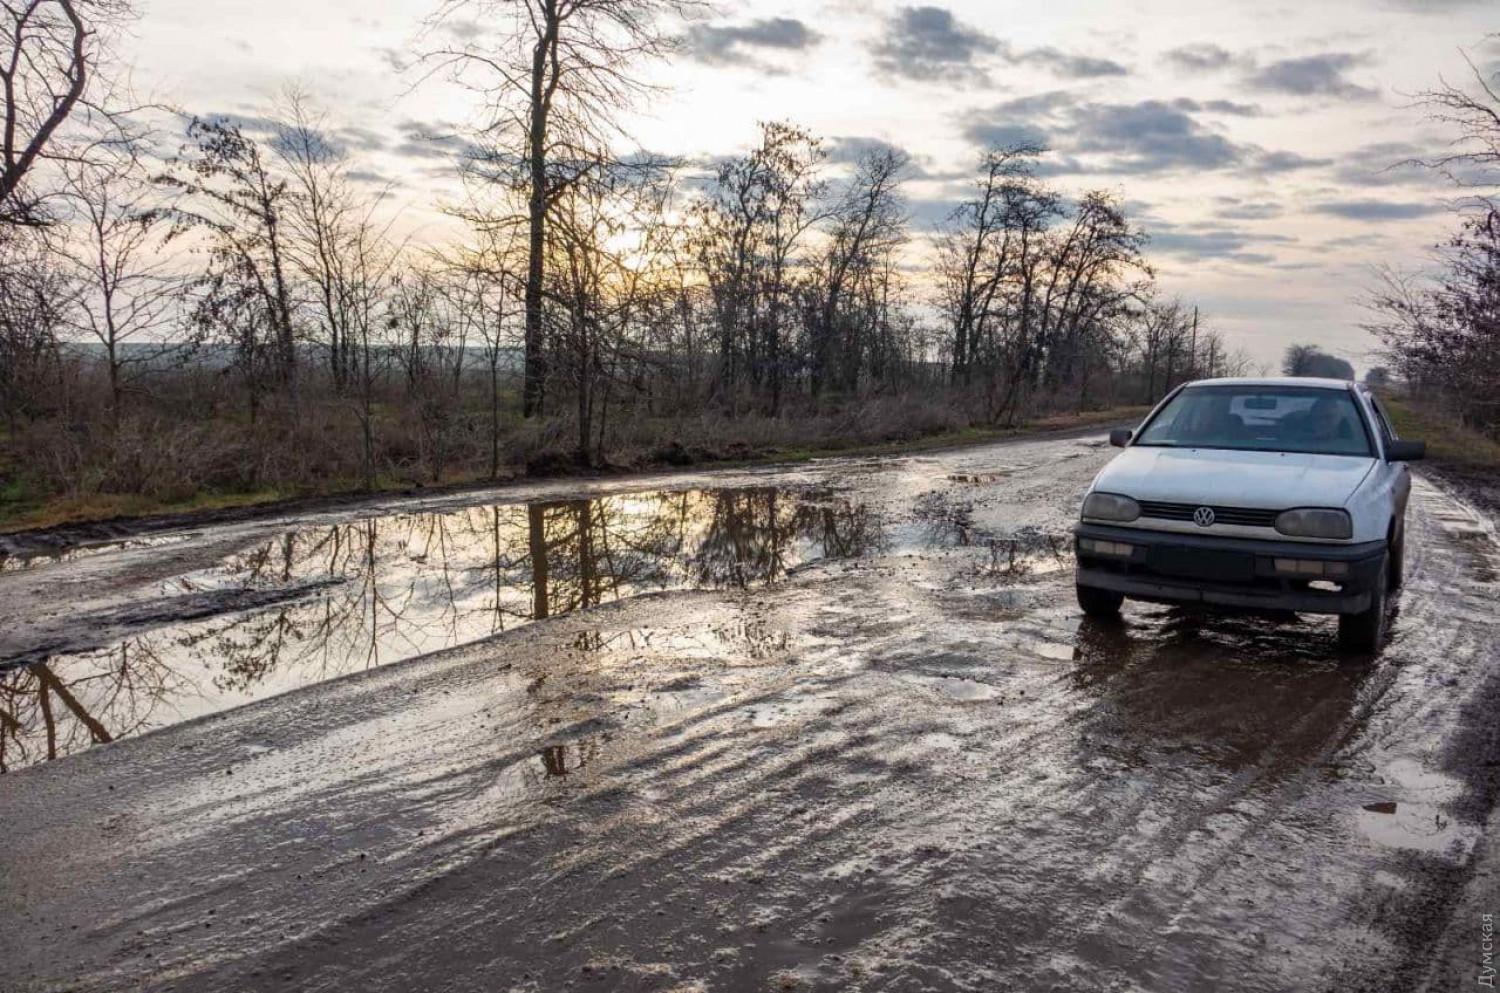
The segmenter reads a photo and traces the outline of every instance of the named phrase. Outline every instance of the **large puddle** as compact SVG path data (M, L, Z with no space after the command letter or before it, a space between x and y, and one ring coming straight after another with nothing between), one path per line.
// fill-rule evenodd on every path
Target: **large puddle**
M262 592L267 606L153 628L98 651L58 656L0 674L0 773L352 672L467 643L538 620L645 593L689 589L746 588L776 582L801 563L856 556L886 547L887 530L877 514L823 489L746 488L624 494L562 502L476 506L449 512L405 514L289 531L202 570L178 575L158 584L164 600L230 591Z

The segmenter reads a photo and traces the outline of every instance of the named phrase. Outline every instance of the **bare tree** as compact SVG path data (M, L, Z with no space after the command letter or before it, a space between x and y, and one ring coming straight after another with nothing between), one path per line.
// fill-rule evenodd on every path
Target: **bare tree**
M956 209L949 219L949 228L939 237L937 270L941 304L953 326L952 373L954 383L968 385L981 348L981 340L991 319L998 316L992 312L1007 274L1010 237L1005 192L1009 186L1028 178L1043 149L1039 145L1024 143L988 152L983 159L975 196Z
M904 152L893 148L877 148L861 154L853 177L831 214L832 223L827 247L818 265L819 299L811 335L811 387L815 396L823 389L831 375L836 373L842 389L852 395L857 389L860 363L865 344L860 323L844 319L842 309L850 282L871 270L877 260L905 239L905 206L899 189L910 159Z
M1405 382L1427 400L1451 403L1460 417L1471 425L1492 430L1500 429L1500 349L1500 215L1491 213L1466 220L1463 228L1440 253L1441 267L1432 275L1411 275L1389 270L1382 272L1382 284L1366 303L1373 316L1364 326L1382 340L1386 354Z
M273 148L290 181L285 214L285 254L292 272L306 283L312 298L311 321L317 328L316 338L326 351L328 371L335 391L342 394L353 385L358 369L357 333L354 324L358 316L358 263L362 257L355 244L370 232L371 214L379 198L363 203L356 197L348 179L347 153L326 138L326 119L314 109L305 91L291 86L283 94L279 111L280 122Z
M694 205L688 242L694 261L709 286L718 333L719 362L714 387L733 417L742 375L757 387L768 386L770 414L779 414L792 345L787 330L793 286L793 271L800 263L806 235L827 213L818 203L824 193L818 170L825 156L821 142L804 129L782 122L762 123L759 144L747 155L727 159L718 166L713 184Z
M139 374L161 360L177 346L171 341L180 280L161 251L165 230L161 208L150 205L149 187L138 159L129 153L69 165L66 170L68 191L79 230L78 240L64 249L80 290L68 312L72 326L103 346L110 392L111 419L118 425L125 391Z
M577 424L576 459L585 466L603 458L609 414L617 389L631 383L630 370L650 360L639 348L640 328L663 291L660 275L673 233L664 218L674 183L670 173L654 166L601 164L587 181L574 184L558 204L555 227L559 264L548 288L548 296L556 302L554 339L558 344L558 359L572 386Z
M30 230L0 228L0 414L12 432L23 421L38 417L56 406L60 376L60 344L66 332L65 316L79 293L77 284L55 264L55 255Z
M125 108L112 106L109 80L99 78L107 55L106 32L132 11L126 0L0 0L0 225L36 225L48 221L47 202L62 192L55 184L50 190L37 182L38 167L49 162L77 161L89 155L90 145L131 141ZM92 125L92 134L69 134L69 126L82 122Z
M258 143L242 134L240 128L223 120L194 118L187 129L192 156L180 159L157 180L182 195L173 210L180 230L197 229L210 233L212 265L200 281L199 325L208 332L227 331L245 360L253 412L261 389L265 385L292 386L296 375L297 345L285 219L293 194L287 180L274 174Z
M672 43L660 24L663 15L681 15L699 6L697 0L445 0L435 19L439 23L462 16L487 26L483 41L456 48L441 48L426 55L428 65L445 68L483 95L488 112L477 133L491 150L483 156L486 165L525 194L528 253L524 297L525 316L523 414L528 417L542 412L545 385L544 288L549 213L560 197L596 164L619 132L618 116L649 88L635 73L642 63L665 54Z
M1500 88L1470 61L1473 79L1466 87L1443 83L1422 97L1433 119L1447 126L1454 137L1446 154L1419 163L1443 172L1467 193L1459 232L1437 250L1432 270L1417 275L1389 269L1380 270L1380 284L1366 301L1372 317L1364 326L1382 340L1386 356L1411 388L1426 400L1451 403L1465 422L1492 431L1500 430L1500 405L1494 398L1500 389L1500 233L1500 205L1494 193L1500 188Z
M1468 86L1455 85L1443 80L1437 88L1421 95L1419 102L1427 107L1431 119L1446 126L1454 136L1446 151L1442 155L1414 160L1416 164L1440 171L1458 186L1470 191L1470 195L1486 211L1496 209L1494 193L1500 186L1500 92L1495 81L1464 55L1473 78Z

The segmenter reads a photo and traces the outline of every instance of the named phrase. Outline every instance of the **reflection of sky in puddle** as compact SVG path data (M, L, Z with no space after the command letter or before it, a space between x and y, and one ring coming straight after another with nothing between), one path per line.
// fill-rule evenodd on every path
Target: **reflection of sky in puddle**
M60 657L0 675L0 770L16 768L102 742L259 699L336 676L463 644L531 622L648 592L688 589L749 588L777 581L799 565L821 559L856 556L883 547L887 539L879 517L824 490L753 488L636 493L557 503L468 507L444 513L406 514L289 531L205 569L166 579L158 588L163 599L223 590L299 590L274 607L155 628L102 650ZM729 642L758 644L765 654L779 651L775 639L707 629L676 647L688 654L710 654ZM600 632L582 638L579 649L602 649L663 635L640 631Z
M1384 846L1433 853L1453 853L1465 858L1479 836L1478 826L1456 822L1443 807L1458 796L1462 787L1455 779L1433 771L1413 759L1401 758L1390 761L1381 768L1381 776L1397 798L1368 802L1357 812L1357 823L1362 832L1373 841Z
M905 677L909 681L921 685L943 698L960 703L992 701L1003 696L1002 689L984 682L955 676L914 676Z
M1358 826L1372 840L1385 846L1425 852L1443 853L1456 846L1460 857L1465 857L1479 836L1476 826L1458 823L1437 808L1428 805L1391 802L1368 804L1358 812Z

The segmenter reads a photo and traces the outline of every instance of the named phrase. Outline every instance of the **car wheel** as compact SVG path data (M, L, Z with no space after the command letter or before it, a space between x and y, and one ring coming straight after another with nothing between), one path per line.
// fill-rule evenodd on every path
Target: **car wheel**
M1389 581L1392 568L1392 556L1388 552L1376 573L1375 583L1372 589L1368 608L1361 613L1339 616L1339 638L1341 646L1347 650L1362 653L1376 653L1382 648L1386 636Z
M1405 531L1403 522L1398 527L1394 539L1391 544L1389 574L1389 588L1393 590L1400 589L1404 581L1404 555Z
M1076 589L1078 603L1087 616L1104 618L1118 616L1124 600L1123 594L1105 589L1077 584Z

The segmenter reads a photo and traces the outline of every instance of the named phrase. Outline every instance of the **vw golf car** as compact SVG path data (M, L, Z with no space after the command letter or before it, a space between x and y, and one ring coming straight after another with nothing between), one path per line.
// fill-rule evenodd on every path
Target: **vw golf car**
M1188 383L1168 395L1135 431L1112 431L1111 444L1126 449L1099 473L1085 496L1076 536L1078 602L1087 615L1117 615L1124 599L1338 615L1340 642L1354 651L1377 651L1385 637L1388 595L1401 584L1406 510L1411 485L1407 462L1425 457L1425 443L1399 439L1379 399L1365 388L1345 381L1310 379L1221 379Z

